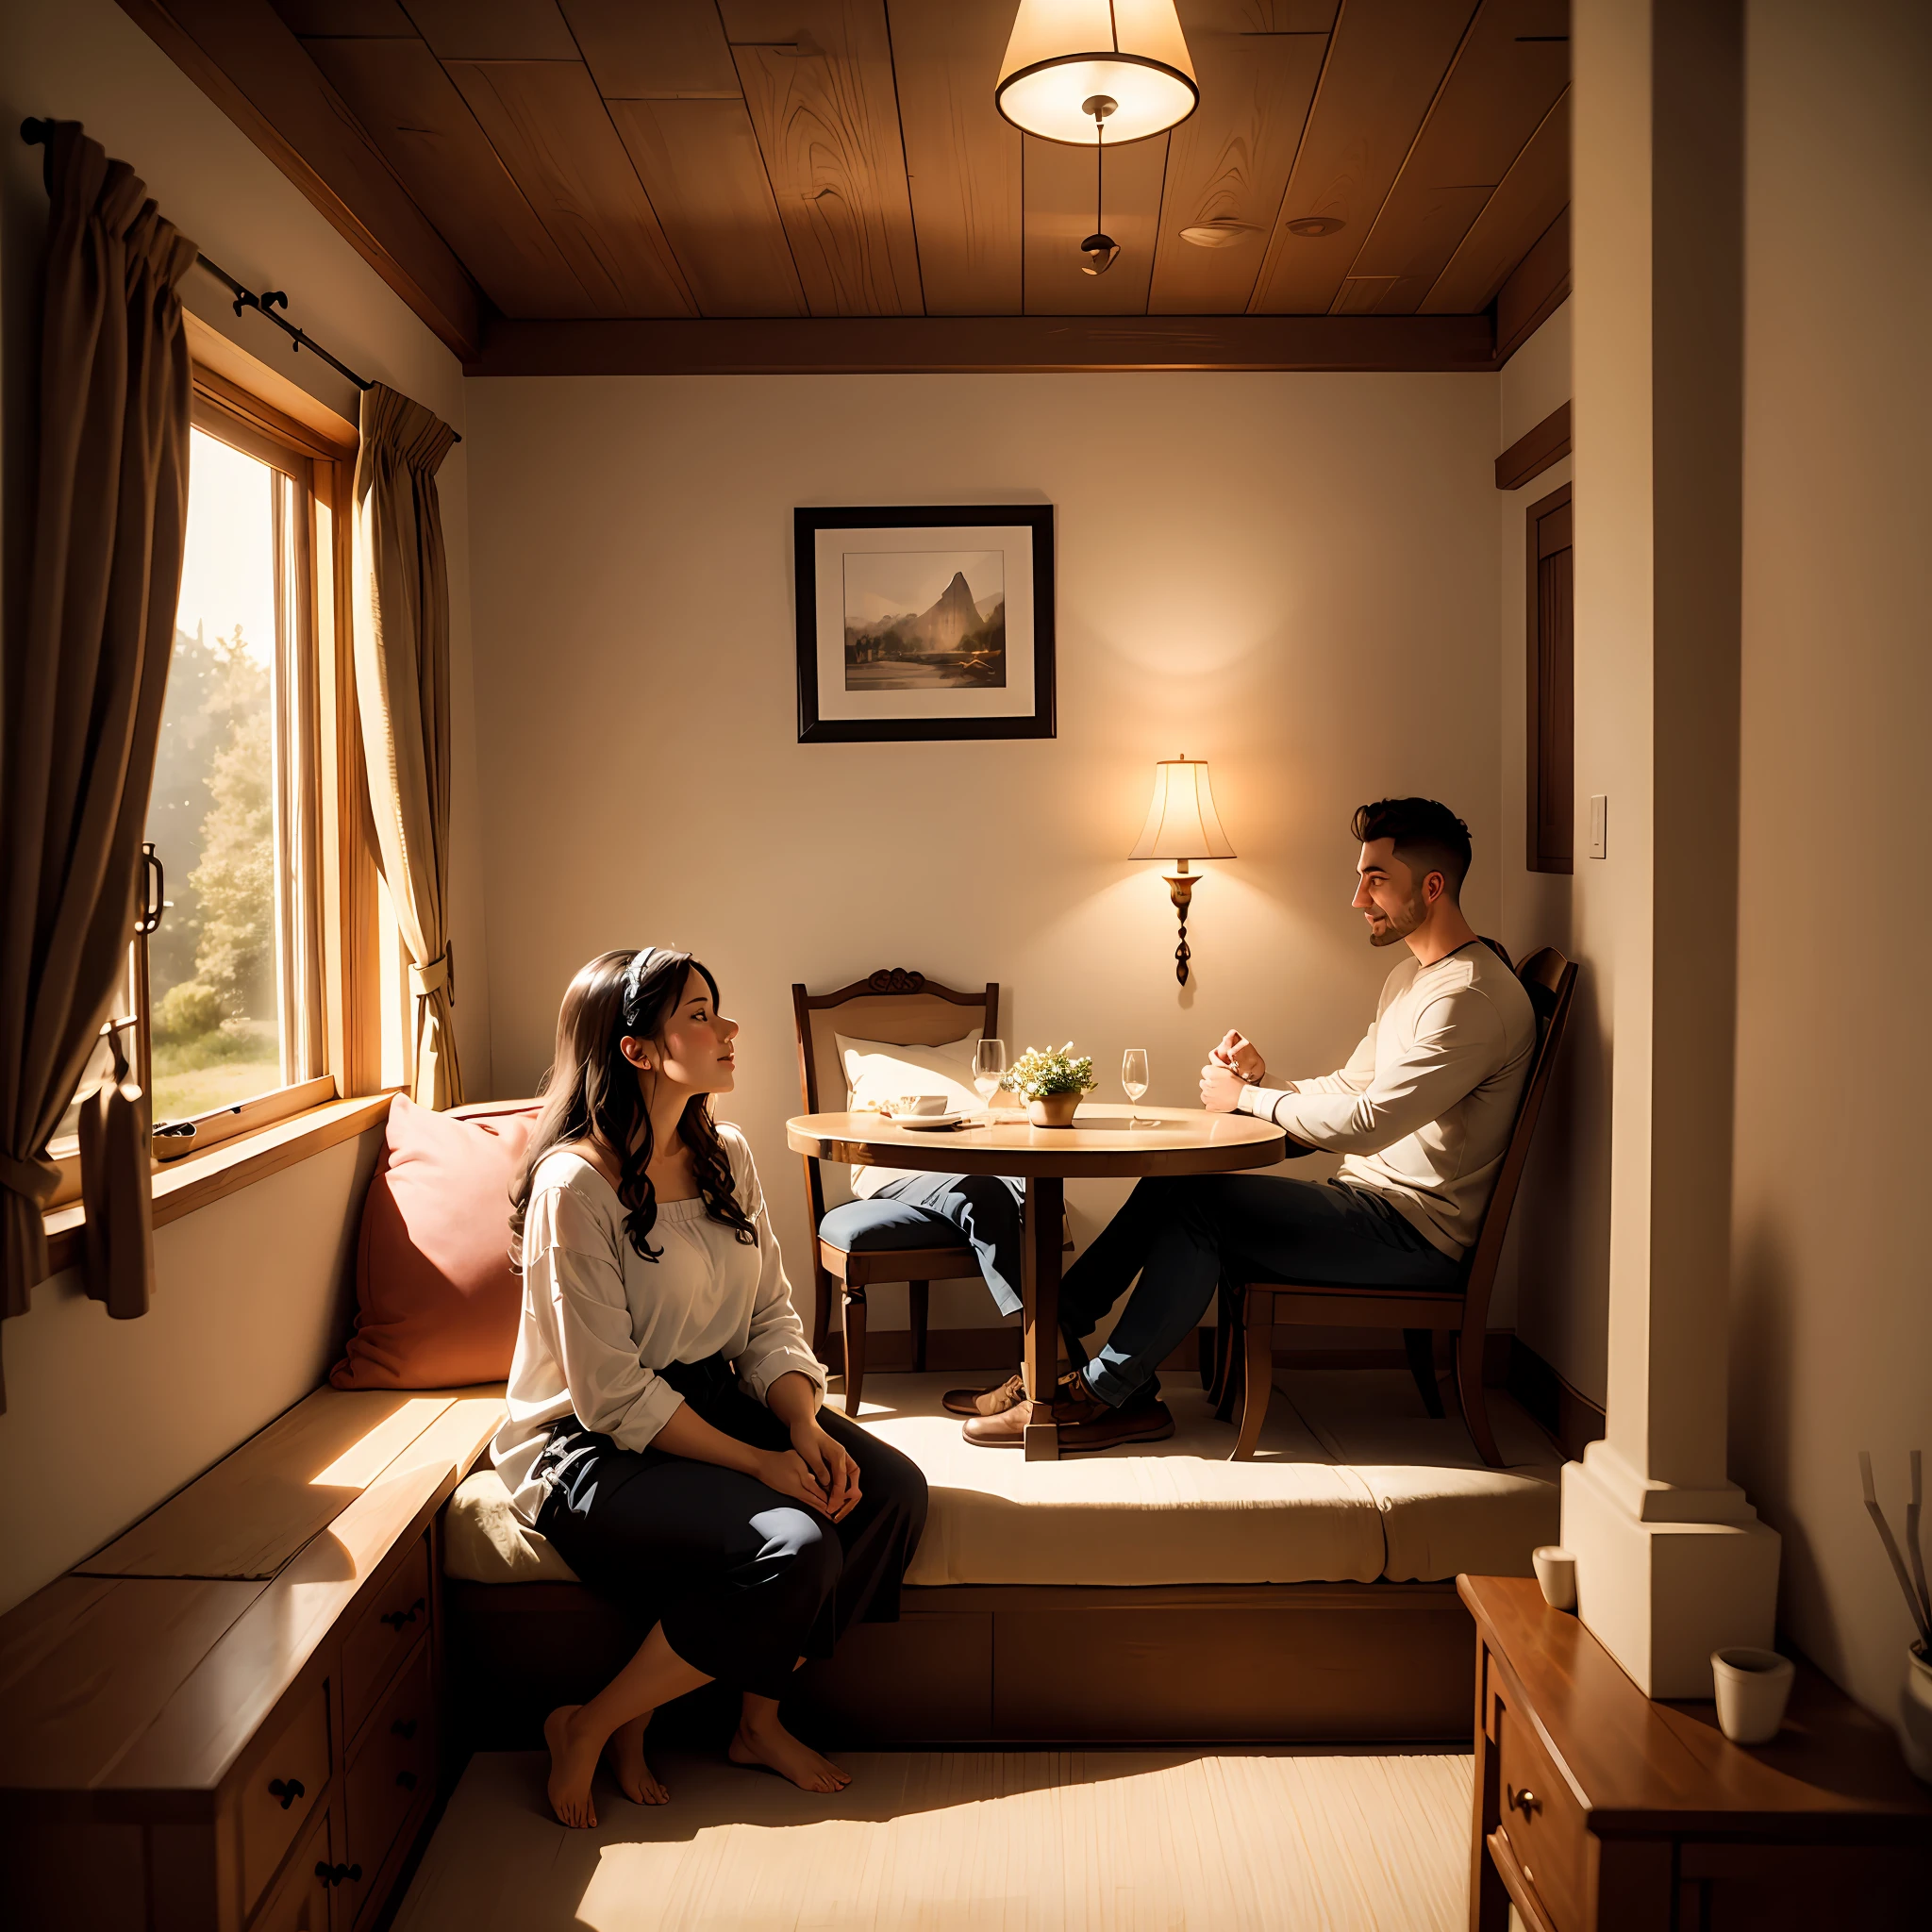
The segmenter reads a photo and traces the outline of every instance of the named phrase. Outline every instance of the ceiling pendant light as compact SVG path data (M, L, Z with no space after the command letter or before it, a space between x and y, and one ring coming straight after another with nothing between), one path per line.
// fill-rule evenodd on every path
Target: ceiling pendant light
M994 94L999 112L1016 126L1048 140L1074 145L1131 142L1158 134L1185 120L1194 110L1200 93L1174 0L1021 0ZM1110 103L1109 114L1095 116L1090 104L1098 97Z
M1096 229L1081 242L1082 273L1096 276L1105 273L1119 257L1119 246L1104 229L1104 123L1117 108L1117 104L1109 95L1093 95L1083 103L1083 110L1092 116L1096 129Z

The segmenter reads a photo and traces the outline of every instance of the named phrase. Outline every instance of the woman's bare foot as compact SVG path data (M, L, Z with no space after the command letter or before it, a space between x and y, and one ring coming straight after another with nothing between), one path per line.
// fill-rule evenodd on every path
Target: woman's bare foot
M619 1787L634 1804L659 1805L669 1802L668 1789L655 1776L644 1757L643 1740L652 1713L647 1712L619 1727L607 1743L607 1754Z
M594 1828L597 1822L591 1795L591 1782L601 1751L602 1740L591 1739L573 1722L583 1707L571 1704L555 1708L544 1721L544 1737L551 1755L551 1767L546 1792L558 1820L569 1827Z
M797 1740L778 1722L774 1708L771 1714L745 1712L728 1749L730 1760L741 1765L761 1765L774 1771L808 1792L830 1793L843 1790L851 1782L850 1774Z

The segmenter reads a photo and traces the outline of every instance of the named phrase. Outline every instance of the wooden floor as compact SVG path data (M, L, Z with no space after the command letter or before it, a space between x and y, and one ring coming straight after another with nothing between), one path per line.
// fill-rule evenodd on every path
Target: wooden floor
M550 1822L542 1798L542 1757L485 1753L472 1759L394 1922L393 1932L805 1932L849 1928L1109 1932L1114 1928L1253 1928L1253 1932L1448 1932L1465 1926L1472 1757L1458 1752L844 1753L855 1785L837 1799L819 1799L716 1757L655 1753L674 1803L651 1809L631 1806L600 1777L596 1832L568 1832Z

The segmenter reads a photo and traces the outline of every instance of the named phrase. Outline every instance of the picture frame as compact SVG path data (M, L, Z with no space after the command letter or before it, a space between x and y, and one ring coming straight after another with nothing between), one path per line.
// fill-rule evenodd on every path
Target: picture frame
M799 508L794 509L798 733L800 743L925 741L1056 737L1054 507L1043 503L982 506Z

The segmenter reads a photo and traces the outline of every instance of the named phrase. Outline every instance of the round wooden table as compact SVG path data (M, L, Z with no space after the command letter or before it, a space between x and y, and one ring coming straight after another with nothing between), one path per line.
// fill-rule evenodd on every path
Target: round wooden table
M1214 1174L1273 1165L1284 1157L1285 1136L1277 1126L1249 1115L1163 1108L1141 1111L1120 1105L1082 1104L1070 1129L1035 1127L1023 1117L941 1131L921 1130L874 1113L823 1113L795 1117L786 1124L792 1150L830 1161L945 1173L1008 1175L1027 1182L1022 1250L1025 1383L1032 1409L1024 1433L1027 1459L1058 1459L1059 1439L1051 1416L1059 1346L1058 1313L1066 1179Z

